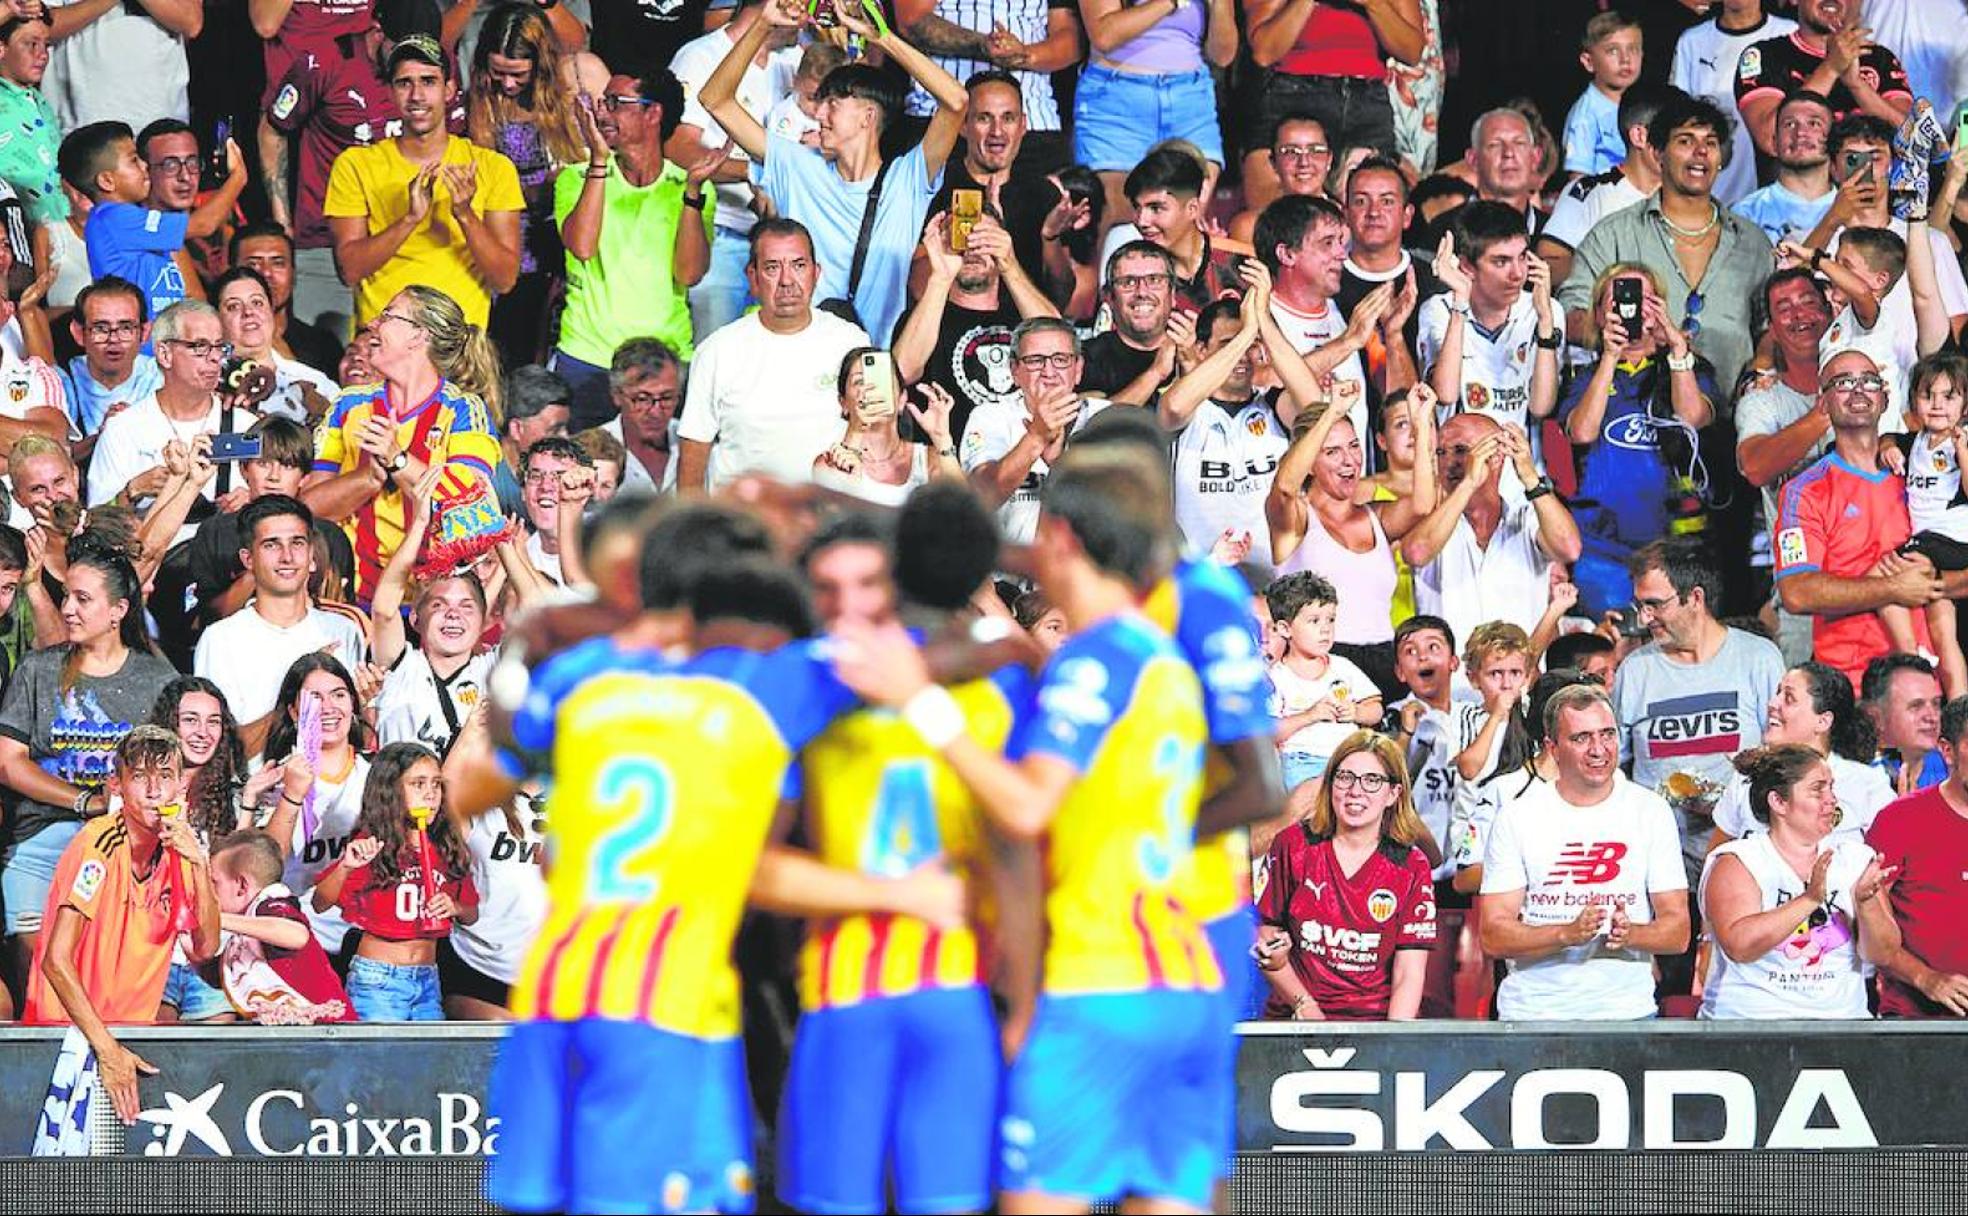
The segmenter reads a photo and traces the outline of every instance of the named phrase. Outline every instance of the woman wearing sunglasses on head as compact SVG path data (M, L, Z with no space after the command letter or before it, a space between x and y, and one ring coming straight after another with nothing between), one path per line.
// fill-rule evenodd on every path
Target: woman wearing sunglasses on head
M1708 858L1699 889L1702 919L1715 941L1703 993L1702 1018L1862 1019L1868 1017L1864 965L1891 956L1902 939L1885 895L1893 876L1863 842L1828 840L1841 817L1829 762L1812 746L1788 743L1754 749L1735 758L1735 767L1749 780L1751 813L1766 829L1719 846Z
M1415 1018L1422 998L1428 953L1436 938L1434 882L1430 863L1419 844L1428 834L1415 811L1400 747L1384 735L1361 729L1336 747L1309 818L1278 835L1267 857L1268 873L1257 902L1262 927L1255 953L1273 992L1266 1016L1296 1020L1405 1020Z

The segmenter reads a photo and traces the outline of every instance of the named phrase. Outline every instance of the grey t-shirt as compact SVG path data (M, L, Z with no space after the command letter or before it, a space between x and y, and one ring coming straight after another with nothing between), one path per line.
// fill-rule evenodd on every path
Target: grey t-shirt
M1802 418L1814 406L1814 399L1792 388L1780 379L1766 378L1744 392L1735 406L1735 423L1738 442L1774 434ZM1762 488L1763 526L1753 550L1757 555L1754 565L1770 565L1768 529L1777 516L1777 496L1782 483L1815 460L1829 445L1831 436L1828 429L1824 437L1804 459Z
M1668 659L1653 642L1624 659L1617 671L1612 699L1619 724L1622 762L1629 763L1633 783L1661 794L1675 809L1690 873L1698 877L1713 823L1709 815L1690 815L1667 783L1678 772L1711 784L1717 795L1733 775L1732 757L1760 744L1769 702L1785 672L1781 654L1771 641L1750 633L1729 628L1718 652L1706 663L1690 664Z
M81 676L66 691L61 688L62 671L69 647L59 646L30 652L22 660L0 704L0 734L27 745L30 759L56 778L86 789L100 788L108 778L116 746L133 727L147 720L161 691L178 673L167 662L150 654L132 650L117 673L109 677ZM71 806L51 806L9 791L7 800L13 829L9 849L54 823L77 819Z

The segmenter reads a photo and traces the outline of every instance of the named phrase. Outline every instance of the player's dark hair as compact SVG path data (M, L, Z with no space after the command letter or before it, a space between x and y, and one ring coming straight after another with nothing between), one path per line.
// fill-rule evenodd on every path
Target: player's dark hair
M1088 560L1097 568L1143 589L1166 568L1175 528L1172 499L1165 464L1131 447L1110 446L1068 451L1054 468L1042 492L1042 515L1063 522L1074 535Z
M914 490L895 518L891 566L898 593L904 601L935 610L953 611L963 607L996 567L1000 542L995 516L966 484L952 480L935 480Z
M800 581L783 565L767 557L745 555L706 570L692 588L688 603L692 618L699 627L717 621L733 621L776 628L796 639L810 637L814 631L813 614Z
M1766 825L1771 821L1770 798L1773 794L1789 799L1795 786L1813 768L1824 763L1824 759L1811 747L1800 744L1778 744L1754 748L1739 754L1732 760L1733 767L1749 780L1748 808L1757 821Z
M812 562L824 551L839 545L859 545L881 549L886 555L889 545L889 534L882 521L868 511L848 510L836 514L822 521L798 553L797 565L803 572L808 571Z
M669 611L686 607L696 583L706 571L744 556L771 554L770 535L762 522L753 515L722 504L694 502L661 511L650 524L644 538L640 564L640 580L644 608L653 611Z

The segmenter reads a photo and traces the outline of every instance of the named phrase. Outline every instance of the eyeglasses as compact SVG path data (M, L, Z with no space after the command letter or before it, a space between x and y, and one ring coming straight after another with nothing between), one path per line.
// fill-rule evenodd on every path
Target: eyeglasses
M1658 615L1669 605L1680 602L1681 596L1636 598L1632 605L1637 614L1651 614Z
M1392 777L1379 773L1358 773L1348 770L1339 770L1332 773L1330 780L1333 790L1345 790L1357 787L1366 794L1376 794L1394 784Z
M202 360L214 358L222 360L230 357L233 351L232 343L221 341L168 339L165 344L179 347L185 350L195 358Z
M626 394L623 399L629 406L643 410L666 406L674 406L680 397L676 392L657 393L644 391Z
M605 94L599 99L599 103L604 109L615 113L625 107L645 108L656 104L654 100L623 94Z
M413 319L406 315L385 310L377 315L376 321L380 322L386 320L395 321L415 326L417 324Z
M1882 393L1887 385L1884 379L1875 373L1855 374L1847 373L1835 377L1825 382L1823 387L1832 393L1844 395L1860 392L1870 395Z
M1330 145L1319 143L1284 145L1273 148L1273 156L1280 159L1308 159L1319 156L1329 155L1331 150Z
M561 485L561 469L534 469L526 472L523 477L524 483L530 485Z
M103 339L115 337L134 337L140 332L141 326L138 322L128 321L111 323L99 321L88 324L86 331L92 338Z
M1110 283L1119 291L1129 291L1138 288L1157 288L1167 286L1172 279L1168 273L1153 273L1149 274L1115 276Z
M186 157L170 157L164 158L155 163L153 171L170 176L176 176L184 173L197 171L200 165L200 159L197 155Z
M1080 355L1063 352L1044 354L1019 355L1014 358L1014 362L1029 371L1037 371L1048 366L1058 370L1066 370L1079 360Z

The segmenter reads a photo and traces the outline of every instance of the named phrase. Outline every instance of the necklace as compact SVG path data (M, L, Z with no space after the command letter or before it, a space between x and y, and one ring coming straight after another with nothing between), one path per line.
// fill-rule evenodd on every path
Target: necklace
M1693 229L1682 228L1669 219L1663 210L1660 214L1660 220L1673 234L1685 240L1699 240L1705 238L1718 227L1720 218L1720 210L1718 205L1711 201L1711 216L1708 222L1699 228Z

